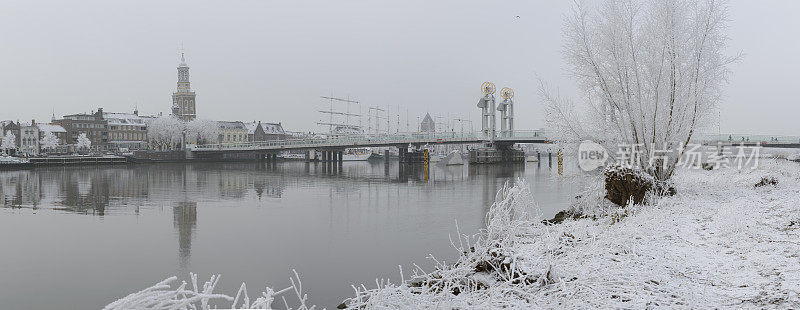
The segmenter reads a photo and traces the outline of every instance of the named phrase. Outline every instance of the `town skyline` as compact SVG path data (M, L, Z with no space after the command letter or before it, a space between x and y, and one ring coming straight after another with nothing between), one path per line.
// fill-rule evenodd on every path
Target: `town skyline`
M182 45L192 72L193 87L197 92L197 113L200 118L220 120L260 120L282 122L289 130L322 132L324 128L315 124L321 117L316 111L327 105L319 96L349 97L363 102L362 113L368 106L399 107L403 118L407 107L411 120L429 114L479 120L474 98L480 94L479 85L486 80L515 89L518 123L521 129L545 128L542 104L538 94L539 77L574 98L578 90L568 74L561 55L561 17L569 12L570 3L540 3L506 2L486 7L460 7L455 11L449 2L377 5L348 2L317 4L320 9L309 12L300 4L279 2L193 5L189 2L150 6L131 4L115 6L104 3L69 5L53 2L32 3L12 1L0 5L5 16L0 25L11 30L0 47L0 57L7 60L0 68L6 74L0 75L0 119L45 121L68 114L91 111L101 107L114 112L130 112L136 107L146 115L169 114ZM790 113L774 113L787 105L794 109L790 72L800 70L798 43L783 40L800 26L793 18L782 18L800 4L784 3L781 7L737 1L731 3L730 55L742 52L745 56L735 65L718 114L722 121L706 131L790 135L800 130Z

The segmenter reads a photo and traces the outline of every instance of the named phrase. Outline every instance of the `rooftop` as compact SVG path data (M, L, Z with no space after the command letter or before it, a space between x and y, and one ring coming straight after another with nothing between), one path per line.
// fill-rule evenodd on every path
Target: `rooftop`
M36 125L39 129L40 131L56 133L66 133L66 130L61 126L57 124L53 124L37 123Z
M144 118L138 115L130 113L104 113L104 117L108 120L109 125L144 125L145 123Z
M222 129L243 129L247 130L248 129L243 122L239 121L217 121L218 127Z

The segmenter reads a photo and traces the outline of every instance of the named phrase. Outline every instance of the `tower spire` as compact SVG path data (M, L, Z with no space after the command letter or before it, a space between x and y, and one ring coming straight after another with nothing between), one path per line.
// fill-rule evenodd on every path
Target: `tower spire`
M178 78L177 85L177 89L173 94L172 114L184 121L188 121L192 120L196 117L195 102L195 93L191 90L189 72L189 67L186 63L184 51L181 51L180 63L177 68Z

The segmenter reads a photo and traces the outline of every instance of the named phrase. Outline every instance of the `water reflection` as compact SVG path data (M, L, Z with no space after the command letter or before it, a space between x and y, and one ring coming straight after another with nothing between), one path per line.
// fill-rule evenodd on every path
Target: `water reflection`
M188 272L188 267L190 259L193 234L195 230L197 222L197 206L196 202L178 202L173 208L173 225L177 231L178 237L179 251L178 255L179 259L179 268L184 274Z
M497 188L506 180L524 176L525 164L461 166L442 167L438 166L404 165L397 163L368 162L355 164L321 163L283 163L279 165L260 163L172 164L96 167L43 168L32 170L10 171L0 171L0 206L9 207L51 208L65 211L103 216L109 212L138 212L138 207L160 205L166 202L188 203L206 200L228 199L241 200L253 194L257 199L268 198L281 198L287 186L306 186L312 183L324 183L336 187L338 192L356 190L360 187L353 182L376 182L426 184L440 189L452 183L470 180L487 180L480 189L485 192L485 201L492 201Z
M73 308L100 308L112 298L127 294L168 275L184 275L191 271L203 274L222 273L231 281L220 284L223 292L235 291L243 280L258 286L266 280L286 279L290 267L302 271L315 303L332 309L350 292L349 284L366 283L380 277L397 275L392 271L398 264L423 263L428 254L450 259L449 238L456 218L462 233L472 234L483 227L485 214L502 183L520 177L527 178L539 203L552 208L551 215L563 207L576 188L563 185L551 178L553 172L546 163L521 165L443 166L401 165L396 162L366 162L338 164L291 162L277 164L243 162L112 166L56 167L17 171L0 171L0 230L11 225L35 227L45 238L0 240L0 248L7 249L0 258L0 266L9 266L3 272L26 278L34 269L53 276L48 281L74 298ZM17 297L20 292L36 292L37 286L21 286L0 281L0 300L27 308L47 308L59 303L46 297L34 300ZM58 257L38 254L40 249L60 249ZM88 276L94 277L77 285L63 281ZM84 237L78 238L58 238L65 231ZM108 277L122 272L126 276ZM277 287L289 283L273 282Z

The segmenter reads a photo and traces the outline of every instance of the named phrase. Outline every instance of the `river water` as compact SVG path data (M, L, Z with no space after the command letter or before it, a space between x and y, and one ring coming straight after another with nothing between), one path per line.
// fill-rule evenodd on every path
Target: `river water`
M287 287L293 269L298 270L311 303L331 309L352 293L351 284L373 286L377 277L399 280L398 265L403 265L408 275L414 262L426 268L432 265L426 257L430 254L441 260L452 261L458 256L448 238L456 233L456 220L462 233L473 234L483 227L485 213L504 182L520 177L526 178L545 218L553 217L580 189L579 184L556 178L555 158L551 169L546 158L540 163L505 165L430 167L427 171L418 166L401 169L396 161L387 166L382 162L346 162L339 167L290 161L273 165L258 163L212 163L61 167L16 171L0 171L0 309L98 309L110 302L175 274L184 280L193 271L204 281L212 274L223 274L216 291L233 295L244 280L253 296L269 285L277 289Z

